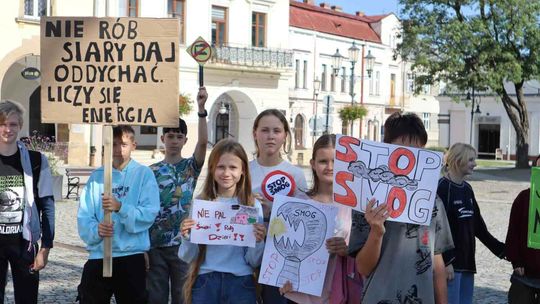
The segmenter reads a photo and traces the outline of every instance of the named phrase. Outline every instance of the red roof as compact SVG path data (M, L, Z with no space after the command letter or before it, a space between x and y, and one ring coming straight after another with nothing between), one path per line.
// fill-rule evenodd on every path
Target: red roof
M346 37L359 40L363 40L377 43L381 43L381 39L371 26L370 22L377 22L386 16L358 16L323 8L317 6L291 0L290 3L290 26L340 36Z

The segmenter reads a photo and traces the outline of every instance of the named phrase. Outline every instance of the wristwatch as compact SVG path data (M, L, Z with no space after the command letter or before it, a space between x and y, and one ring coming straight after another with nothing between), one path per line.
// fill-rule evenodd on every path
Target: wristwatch
M206 108L203 113L197 113L198 115L198 117L203 118L207 117L208 115Z

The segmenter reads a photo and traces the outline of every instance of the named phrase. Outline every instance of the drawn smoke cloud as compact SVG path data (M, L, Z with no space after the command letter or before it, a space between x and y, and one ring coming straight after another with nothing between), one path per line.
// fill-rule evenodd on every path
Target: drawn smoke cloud
M418 181L411 179L407 176L403 175L396 175L385 165L381 165L373 169L369 169L362 161L353 161L349 163L348 170L356 177L368 179L374 182L380 182L394 186L407 189L414 192L418 187Z

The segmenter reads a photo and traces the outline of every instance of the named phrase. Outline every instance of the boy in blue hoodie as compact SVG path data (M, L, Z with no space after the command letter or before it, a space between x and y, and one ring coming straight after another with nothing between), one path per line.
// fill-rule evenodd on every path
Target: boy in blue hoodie
M113 151L112 196L103 195L104 173L103 167L99 168L92 173L81 196L78 214L78 229L81 239L86 243L89 254L89 259L84 266L79 292L80 303L109 303L113 293L117 303L147 303L146 284L146 266L144 254L150 247L148 230L153 223L160 207L158 186L151 170L131 159L130 155L136 146L134 139L134 130L129 126L118 126L113 129ZM112 237L113 275L110 279L102 277L103 253L103 237ZM104 209L112 212L112 224L103 223Z

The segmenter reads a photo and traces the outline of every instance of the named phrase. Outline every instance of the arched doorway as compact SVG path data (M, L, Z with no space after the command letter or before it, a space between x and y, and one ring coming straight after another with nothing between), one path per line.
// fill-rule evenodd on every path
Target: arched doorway
M244 92L237 90L231 90L220 93L213 103L209 111L208 127L209 133L209 141L213 144L224 138L231 138L237 141L244 146L248 154L254 151L254 147L252 135L252 125L254 120L257 115L257 110L251 98Z
M29 101L29 119L28 123L30 135L35 131L39 134L44 136L51 137L56 136L55 124L47 123L41 123L41 105L40 92L41 88L39 85L30 96Z
M304 147L304 119L302 115L298 114L295 119L294 127L295 139L295 149L303 149Z

